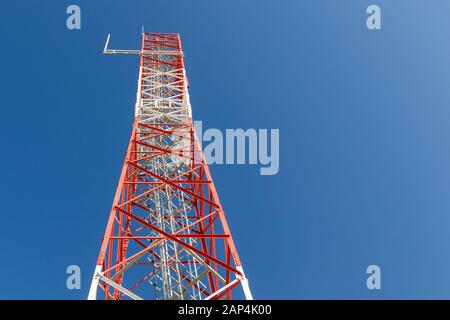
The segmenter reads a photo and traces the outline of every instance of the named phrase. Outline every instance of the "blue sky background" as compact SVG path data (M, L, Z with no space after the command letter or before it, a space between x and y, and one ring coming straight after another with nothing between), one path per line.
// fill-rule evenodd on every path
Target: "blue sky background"
M194 116L206 128L280 128L280 173L275 176L260 176L258 166L226 166L212 165L211 169L255 298L297 299L310 298L450 298L450 1L311 1L171 1L55 1L3 2L0 14L0 86L1 97L0 136L2 177L0 181L1 218L0 243L0 298L85 299L131 130L139 60L134 56L105 56L101 54L107 33L112 33L111 48L139 48L141 24L150 32L181 32ZM366 30L366 7L377 3L382 9L382 31ZM82 268L82 291L66 289L66 266L77 263ZM378 264L382 270L382 290L370 291L365 287L367 265ZM82 30L66 30L66 7L77 3L82 9Z

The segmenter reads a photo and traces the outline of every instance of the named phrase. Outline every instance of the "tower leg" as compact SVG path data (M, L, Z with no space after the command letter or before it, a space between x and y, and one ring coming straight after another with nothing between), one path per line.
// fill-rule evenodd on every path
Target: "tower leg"
M241 283L244 293L246 300L253 300L253 298L249 285L248 280L245 276L242 266L237 266L236 269L242 273L242 276Z
M97 265L95 269L89 292L88 296L88 300L96 300L97 298L97 290L99 282L99 278L98 275L101 271L101 265Z

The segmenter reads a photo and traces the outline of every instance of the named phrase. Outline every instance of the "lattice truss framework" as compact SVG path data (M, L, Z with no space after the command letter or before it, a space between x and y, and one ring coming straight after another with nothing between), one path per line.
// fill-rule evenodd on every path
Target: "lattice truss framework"
M143 33L140 55L140 70L133 128L124 163L100 252L89 295L90 300L97 298L97 288L101 288L106 299L232 299L232 289L242 284L246 298L252 298L233 240L208 167L203 156L193 125L180 38L178 34Z

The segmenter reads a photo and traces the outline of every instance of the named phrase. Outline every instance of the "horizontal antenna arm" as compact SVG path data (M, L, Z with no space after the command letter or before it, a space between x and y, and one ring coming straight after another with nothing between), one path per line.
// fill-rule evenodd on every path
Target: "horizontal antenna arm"
M124 50L108 49L108 46L110 38L110 34L108 34L108 35L103 52L105 54L141 54L141 51L139 50Z

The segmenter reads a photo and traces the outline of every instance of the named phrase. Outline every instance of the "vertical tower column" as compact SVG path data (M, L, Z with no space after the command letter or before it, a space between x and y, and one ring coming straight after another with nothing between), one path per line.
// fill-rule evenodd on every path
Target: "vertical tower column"
M212 178L194 130L180 38L178 34L143 33L141 50L107 50L109 36L104 53L131 53L140 55L140 64L137 95L133 128L121 174L100 250L88 299L96 299L98 287L102 290L105 299L231 299L233 288L242 285L246 299L253 299Z

